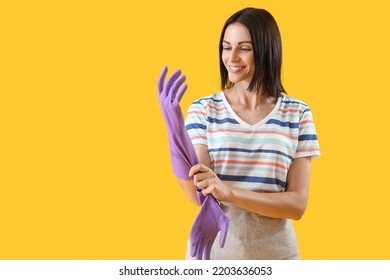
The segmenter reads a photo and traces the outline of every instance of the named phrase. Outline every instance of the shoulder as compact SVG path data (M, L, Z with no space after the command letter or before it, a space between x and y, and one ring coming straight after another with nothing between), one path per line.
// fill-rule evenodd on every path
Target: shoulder
M282 98L281 101L282 105L286 107L300 107L305 108L309 106L304 102L298 99L291 96L290 96L283 94L281 98Z
M198 99L193 102L192 103L189 108L188 113L191 114L197 113L206 116L212 114L213 109L214 110L218 110L224 106L224 104L221 91L208 96L203 97Z
M198 99L191 103L193 104L190 105L200 105L204 107L205 107L208 105L216 106L217 105L223 103L222 94L221 92L218 92Z
M188 109L187 114L187 121L202 120L204 123L210 114L210 108L217 108L223 104L221 94L219 93L215 93L198 99L192 102Z
M282 97L280 106L282 110L286 110L286 111L299 113L300 115L306 112L310 112L310 107L304 102L296 98L283 94Z

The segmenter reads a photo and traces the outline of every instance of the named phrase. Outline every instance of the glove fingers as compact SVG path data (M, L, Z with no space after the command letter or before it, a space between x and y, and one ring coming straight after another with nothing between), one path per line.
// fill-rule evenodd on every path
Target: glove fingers
M197 229L197 227L195 227L196 223L196 221L191 231L190 236L190 253L191 257L195 257L197 251L200 244L200 235L201 233L196 231Z
M226 240L229 224L230 221L228 217L224 216L225 217L221 217L219 224L220 229L221 233L220 236L219 245L222 249L223 248Z
M169 96L172 103L176 98L179 87L182 86L186 79L186 76L182 75L184 76L182 76L176 80L174 82L171 88L170 87Z
M195 257L196 255L198 244L197 242L193 240L193 241L190 242L190 253L191 257Z
M164 82L166 75L168 71L168 70L167 66L163 66L165 67L163 68L158 79L158 91L160 95L163 90L164 86Z
M171 88L175 81L179 78L181 74L181 70L178 70L172 74L168 79L166 83L164 84L164 88L166 92L167 96L169 93Z
M188 85L186 84L181 87L176 95L176 102L179 103L180 103L181 100L188 87Z
M199 253L203 250L201 249L202 245L202 240L203 240L199 232L196 237L196 238L193 239L191 243L190 253L191 257L195 257L196 260L200 259L202 255Z
M196 259L198 260L202 260L205 246L205 240L204 236L202 236L199 241L199 246L197 248L196 255Z
M206 260L210 260L211 253L211 249L213 244L213 242L208 242L205 247L204 252L204 259Z

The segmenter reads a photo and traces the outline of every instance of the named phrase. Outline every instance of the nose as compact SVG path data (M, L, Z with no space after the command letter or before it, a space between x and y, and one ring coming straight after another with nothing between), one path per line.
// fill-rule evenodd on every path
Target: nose
M233 62L238 61L240 60L239 53L239 49L235 48L234 47L231 51L230 55L229 60Z

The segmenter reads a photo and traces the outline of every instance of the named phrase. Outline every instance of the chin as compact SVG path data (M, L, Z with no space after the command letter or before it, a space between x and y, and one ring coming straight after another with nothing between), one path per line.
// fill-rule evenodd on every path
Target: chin
M243 79L234 75L235 76L230 75L228 76L229 80L230 81L234 83L237 83L243 80Z
M251 82L244 79L236 77L234 78L229 77L229 81L236 84L241 82L245 82L249 83Z

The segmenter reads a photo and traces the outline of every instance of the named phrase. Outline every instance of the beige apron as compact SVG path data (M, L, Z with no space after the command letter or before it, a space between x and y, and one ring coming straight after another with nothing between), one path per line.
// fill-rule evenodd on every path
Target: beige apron
M230 223L224 248L219 248L219 233L214 243L211 252L211 259L218 260L224 259L229 260L237 259L238 260L248 260L267 259L271 260L288 259L299 259L299 253L295 233L290 219L280 219L264 217L254 213L246 211L231 204L221 203L221 208L230 219ZM186 259L193 259L190 255L190 247L188 241Z

